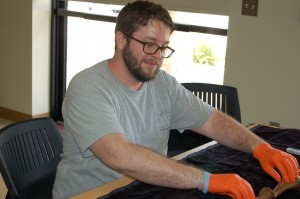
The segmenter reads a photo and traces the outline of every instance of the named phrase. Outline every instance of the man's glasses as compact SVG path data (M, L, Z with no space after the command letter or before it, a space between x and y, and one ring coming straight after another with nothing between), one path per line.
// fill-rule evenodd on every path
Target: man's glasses
M175 51L175 50L168 46L162 46L162 47L154 43L150 42L144 42L137 39L131 36L132 35L125 34L126 37L130 39L132 39L138 42L143 45L143 52L149 55L153 55L154 54L159 50L161 50L161 57L164 58L169 58Z

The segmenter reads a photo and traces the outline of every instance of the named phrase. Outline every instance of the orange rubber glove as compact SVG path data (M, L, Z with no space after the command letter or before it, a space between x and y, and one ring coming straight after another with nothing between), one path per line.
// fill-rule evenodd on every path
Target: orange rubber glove
M256 198L253 190L250 184L245 180L238 175L236 174L210 174L209 182L208 187L208 192L225 195L229 195L231 198L238 199L254 199Z
M274 178L277 182L281 182L281 177L282 176L285 182L289 183L294 182L297 177L298 179L298 174L299 166L297 161L295 157L283 151L276 149L272 147L267 143L263 143L256 147L253 154L256 159L260 162L260 164L266 173L267 173ZM281 174L281 176L279 174L275 171L274 166L278 169Z

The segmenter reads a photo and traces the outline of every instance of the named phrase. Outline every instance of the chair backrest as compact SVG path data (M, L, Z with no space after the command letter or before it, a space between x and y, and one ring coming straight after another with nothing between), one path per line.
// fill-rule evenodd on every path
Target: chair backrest
M198 97L207 103L219 110L226 113L236 119L237 121L241 122L241 117L240 108L237 89L234 87L224 85L220 85L203 83L181 83L184 87L192 92Z
M14 123L1 129L0 130L0 171L3 177L3 179L7 187L10 198L44 198L42 199L52 198L52 189L55 177L57 165L60 160L60 155L62 152L62 136L51 118L38 118Z
M203 83L181 83L186 89L190 90L193 94L220 111L224 112L236 119L237 121L241 122L241 118L239 102L238 96L237 89L233 87L222 85L211 84ZM212 140L208 138L199 134L194 133L192 130L185 130L182 134L176 129L171 129L168 144L168 155L173 156L201 145Z

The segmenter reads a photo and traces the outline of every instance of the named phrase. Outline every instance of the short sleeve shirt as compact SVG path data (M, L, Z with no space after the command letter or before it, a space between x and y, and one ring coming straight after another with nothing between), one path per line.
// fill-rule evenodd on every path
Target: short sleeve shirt
M107 167L98 159L93 154L89 149L92 144L103 136L113 133L121 133L125 135L130 142L146 147L163 155L166 155L170 129L191 129L200 127L210 116L214 108L200 100L187 90L173 77L161 70L157 74L155 79L144 83L141 89L137 91L132 90L120 82L111 72L108 66L108 60L105 60L77 74L70 83L64 99L62 110L64 121L64 125L63 150L62 159L58 166L53 192L54 198L66 198L91 189L116 179L123 175Z

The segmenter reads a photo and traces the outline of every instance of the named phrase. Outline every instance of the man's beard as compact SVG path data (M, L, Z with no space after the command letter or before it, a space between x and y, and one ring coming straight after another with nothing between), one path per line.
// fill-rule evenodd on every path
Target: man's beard
M155 79L155 77L158 72L161 65L161 61L159 60L155 60L157 67L155 71L153 72L148 72L144 70L143 69L141 66L141 61L139 60L133 55L131 49L130 51L130 47L129 43L127 43L122 53L123 61L124 59L125 64L130 72L138 81L143 82L149 81Z

